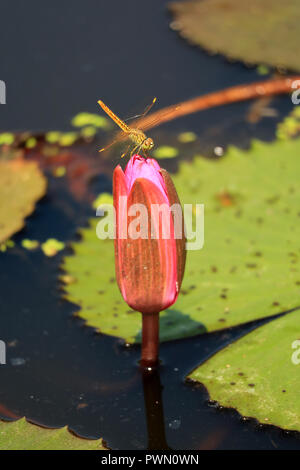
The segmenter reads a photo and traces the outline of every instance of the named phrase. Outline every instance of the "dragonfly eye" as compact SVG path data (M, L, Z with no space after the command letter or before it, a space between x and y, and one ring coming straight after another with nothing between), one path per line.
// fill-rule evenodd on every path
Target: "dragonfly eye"
M154 143L152 139L151 138L147 138L145 141L145 148L149 150L153 148L154 147Z

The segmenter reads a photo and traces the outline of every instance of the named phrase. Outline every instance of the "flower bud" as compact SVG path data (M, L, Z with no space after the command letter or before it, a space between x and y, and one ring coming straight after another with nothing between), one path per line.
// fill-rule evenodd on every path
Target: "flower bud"
M178 196L171 178L166 170L161 169L156 160L135 155L129 160L124 173L120 166L115 167L113 179L113 194L116 220L115 259L117 281L121 292L124 299L130 307L144 314L150 314L157 313L169 307L176 301L183 277L186 257L183 215Z

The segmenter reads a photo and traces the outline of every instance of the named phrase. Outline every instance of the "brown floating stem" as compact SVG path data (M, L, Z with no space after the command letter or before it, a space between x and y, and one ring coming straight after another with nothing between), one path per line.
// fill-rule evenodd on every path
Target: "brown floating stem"
M263 81L262 80L248 84L237 85L190 99L158 110L146 116L133 121L130 127L137 127L142 130L147 131L169 121L191 114L204 110L237 102L276 95L291 93L297 89L292 87L293 82L300 80L300 75L292 75L281 78L274 78ZM123 134L120 130L119 139Z
M159 313L155 313L153 314L142 314L142 343L141 362L141 366L146 368L149 367L153 367L158 365L159 339Z
M282 78L276 78L263 81L258 81L253 83L238 85L197 97L159 110L148 115L138 120L131 125L135 126L138 122L138 127L144 130L148 130L171 120L203 110L218 106L252 99L262 97L295 92L295 89L291 87L293 82L300 79L300 75L288 76Z

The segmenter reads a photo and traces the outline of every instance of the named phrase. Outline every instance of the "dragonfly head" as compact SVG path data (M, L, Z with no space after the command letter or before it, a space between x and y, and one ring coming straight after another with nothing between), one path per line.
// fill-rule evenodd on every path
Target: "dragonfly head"
M143 149L146 150L150 150L154 147L154 143L152 139L153 138L146 138L143 143Z

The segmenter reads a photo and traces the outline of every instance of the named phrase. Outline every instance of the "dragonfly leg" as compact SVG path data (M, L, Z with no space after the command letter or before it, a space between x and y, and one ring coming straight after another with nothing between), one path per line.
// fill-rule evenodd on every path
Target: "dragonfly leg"
M157 100L156 96L152 101L150 105L147 106L142 114L138 114L134 116L130 117L124 120L126 123L127 121L139 118L142 118L146 116L153 106Z
M124 158L129 151L131 145L129 143L129 145L126 150L121 156L121 158Z
M156 96L151 103L152 104L148 105L141 116L142 117L144 117L151 109L157 100Z
M146 159L149 158L150 158L150 156L146 150L144 148L143 150L143 155ZM142 149L142 146L141 147Z
M136 145L132 150L130 153L130 157L132 157L135 151L139 146L140 148L140 145Z
M138 147L137 154L141 154L140 153L143 147L143 145L146 139L144 139L144 140ZM143 150L144 157L145 155L146 157L147 159L148 157L145 152L145 150Z
M143 155L146 159L150 157L149 156L145 150L142 151ZM137 152L139 154L141 152L143 144L141 144L138 149Z

